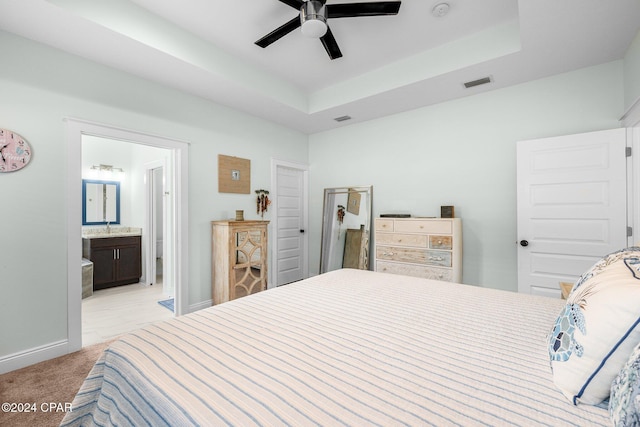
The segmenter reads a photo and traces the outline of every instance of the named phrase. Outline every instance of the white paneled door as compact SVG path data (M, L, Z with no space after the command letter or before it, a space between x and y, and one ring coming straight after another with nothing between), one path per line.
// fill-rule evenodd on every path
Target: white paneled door
M626 132L625 128L581 134L523 141L517 143L517 204L518 286L519 292L556 297L560 295L559 282L573 282L596 261L604 255L627 246L627 175Z
M307 274L306 233L306 225L305 170L277 165L276 170L276 196L275 205L276 209L275 228L275 242L273 255L275 259L275 285L279 286L306 278Z

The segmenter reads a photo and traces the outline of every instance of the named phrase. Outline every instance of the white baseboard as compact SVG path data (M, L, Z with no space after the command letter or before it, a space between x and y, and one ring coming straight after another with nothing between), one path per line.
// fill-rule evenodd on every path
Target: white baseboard
M65 355L69 353L69 343L67 339L8 355L0 358L0 374L6 373L18 369L61 356ZM189 313L213 306L212 305L212 300L207 300L189 306Z
M0 358L0 374L6 373L18 369L37 363L67 354L69 346L68 339L60 341L12 354Z
M213 306L213 302L210 298L210 300L203 301L199 303L195 304L189 306L189 313L190 313L206 308Z

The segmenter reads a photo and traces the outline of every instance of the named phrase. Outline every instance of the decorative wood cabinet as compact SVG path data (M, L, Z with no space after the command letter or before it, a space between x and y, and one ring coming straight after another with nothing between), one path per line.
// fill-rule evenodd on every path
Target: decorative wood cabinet
M142 274L141 259L141 236L128 236L122 237L83 238L83 257L89 259L93 264L93 290L103 289L127 284L138 283Z
M266 290L267 286L267 270L268 236L267 228L269 221L252 220L242 221L225 220L212 222L212 292L214 305Z
M455 282L462 282L462 231L460 218L375 218L375 271Z

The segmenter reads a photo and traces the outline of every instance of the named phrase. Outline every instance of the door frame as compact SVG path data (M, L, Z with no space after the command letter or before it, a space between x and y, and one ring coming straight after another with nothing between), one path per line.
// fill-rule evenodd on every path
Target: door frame
M64 118L67 146L67 184L66 188L67 208L67 261L67 287L67 353L82 349L82 327L81 308L82 304L81 265L82 254L81 241L81 222L82 135L90 135L162 148L171 149L175 167L173 176L174 184L176 213L173 219L175 224L176 248L175 266L176 270L175 297L175 315L179 316L188 312L188 165L188 143L155 135L125 129L76 118Z
M157 234L156 227L156 204L154 170L162 168L162 175L163 183L166 179L167 164L163 159L143 164L145 175L145 225L147 232L147 239L145 243L145 251L146 255L145 264L145 281L148 286L156 282L156 260L157 256L156 249ZM163 198L163 235L167 236L166 206ZM163 254L167 255L166 244L166 239L163 238ZM170 278L171 283L174 283L174 279Z
M626 111L620 119L622 126L627 129L627 146L630 146L632 150L632 155L628 160L628 166L631 171L629 179L629 184L628 205L631 207L632 213L630 213L629 224L633 224L633 235L630 239L630 245L640 246L640 197L635 195L640 187L640 98L638 98Z
M309 198L309 165L271 158L271 180L273 212L271 223L270 253L271 261L270 275L268 283L278 286L275 282L278 276L278 261L276 256L278 249L277 245L278 217L277 195L278 183L278 176L277 172L279 168L287 168L301 171L303 174L303 228L305 232L303 236L303 249L304 253L302 258L303 278L307 278L309 274L309 218L308 214Z

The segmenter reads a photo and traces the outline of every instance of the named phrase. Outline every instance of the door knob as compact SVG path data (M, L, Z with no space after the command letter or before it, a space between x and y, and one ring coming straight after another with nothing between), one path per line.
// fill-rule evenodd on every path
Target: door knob
M526 240L521 240L520 243L520 245L524 247L528 246L529 242Z

